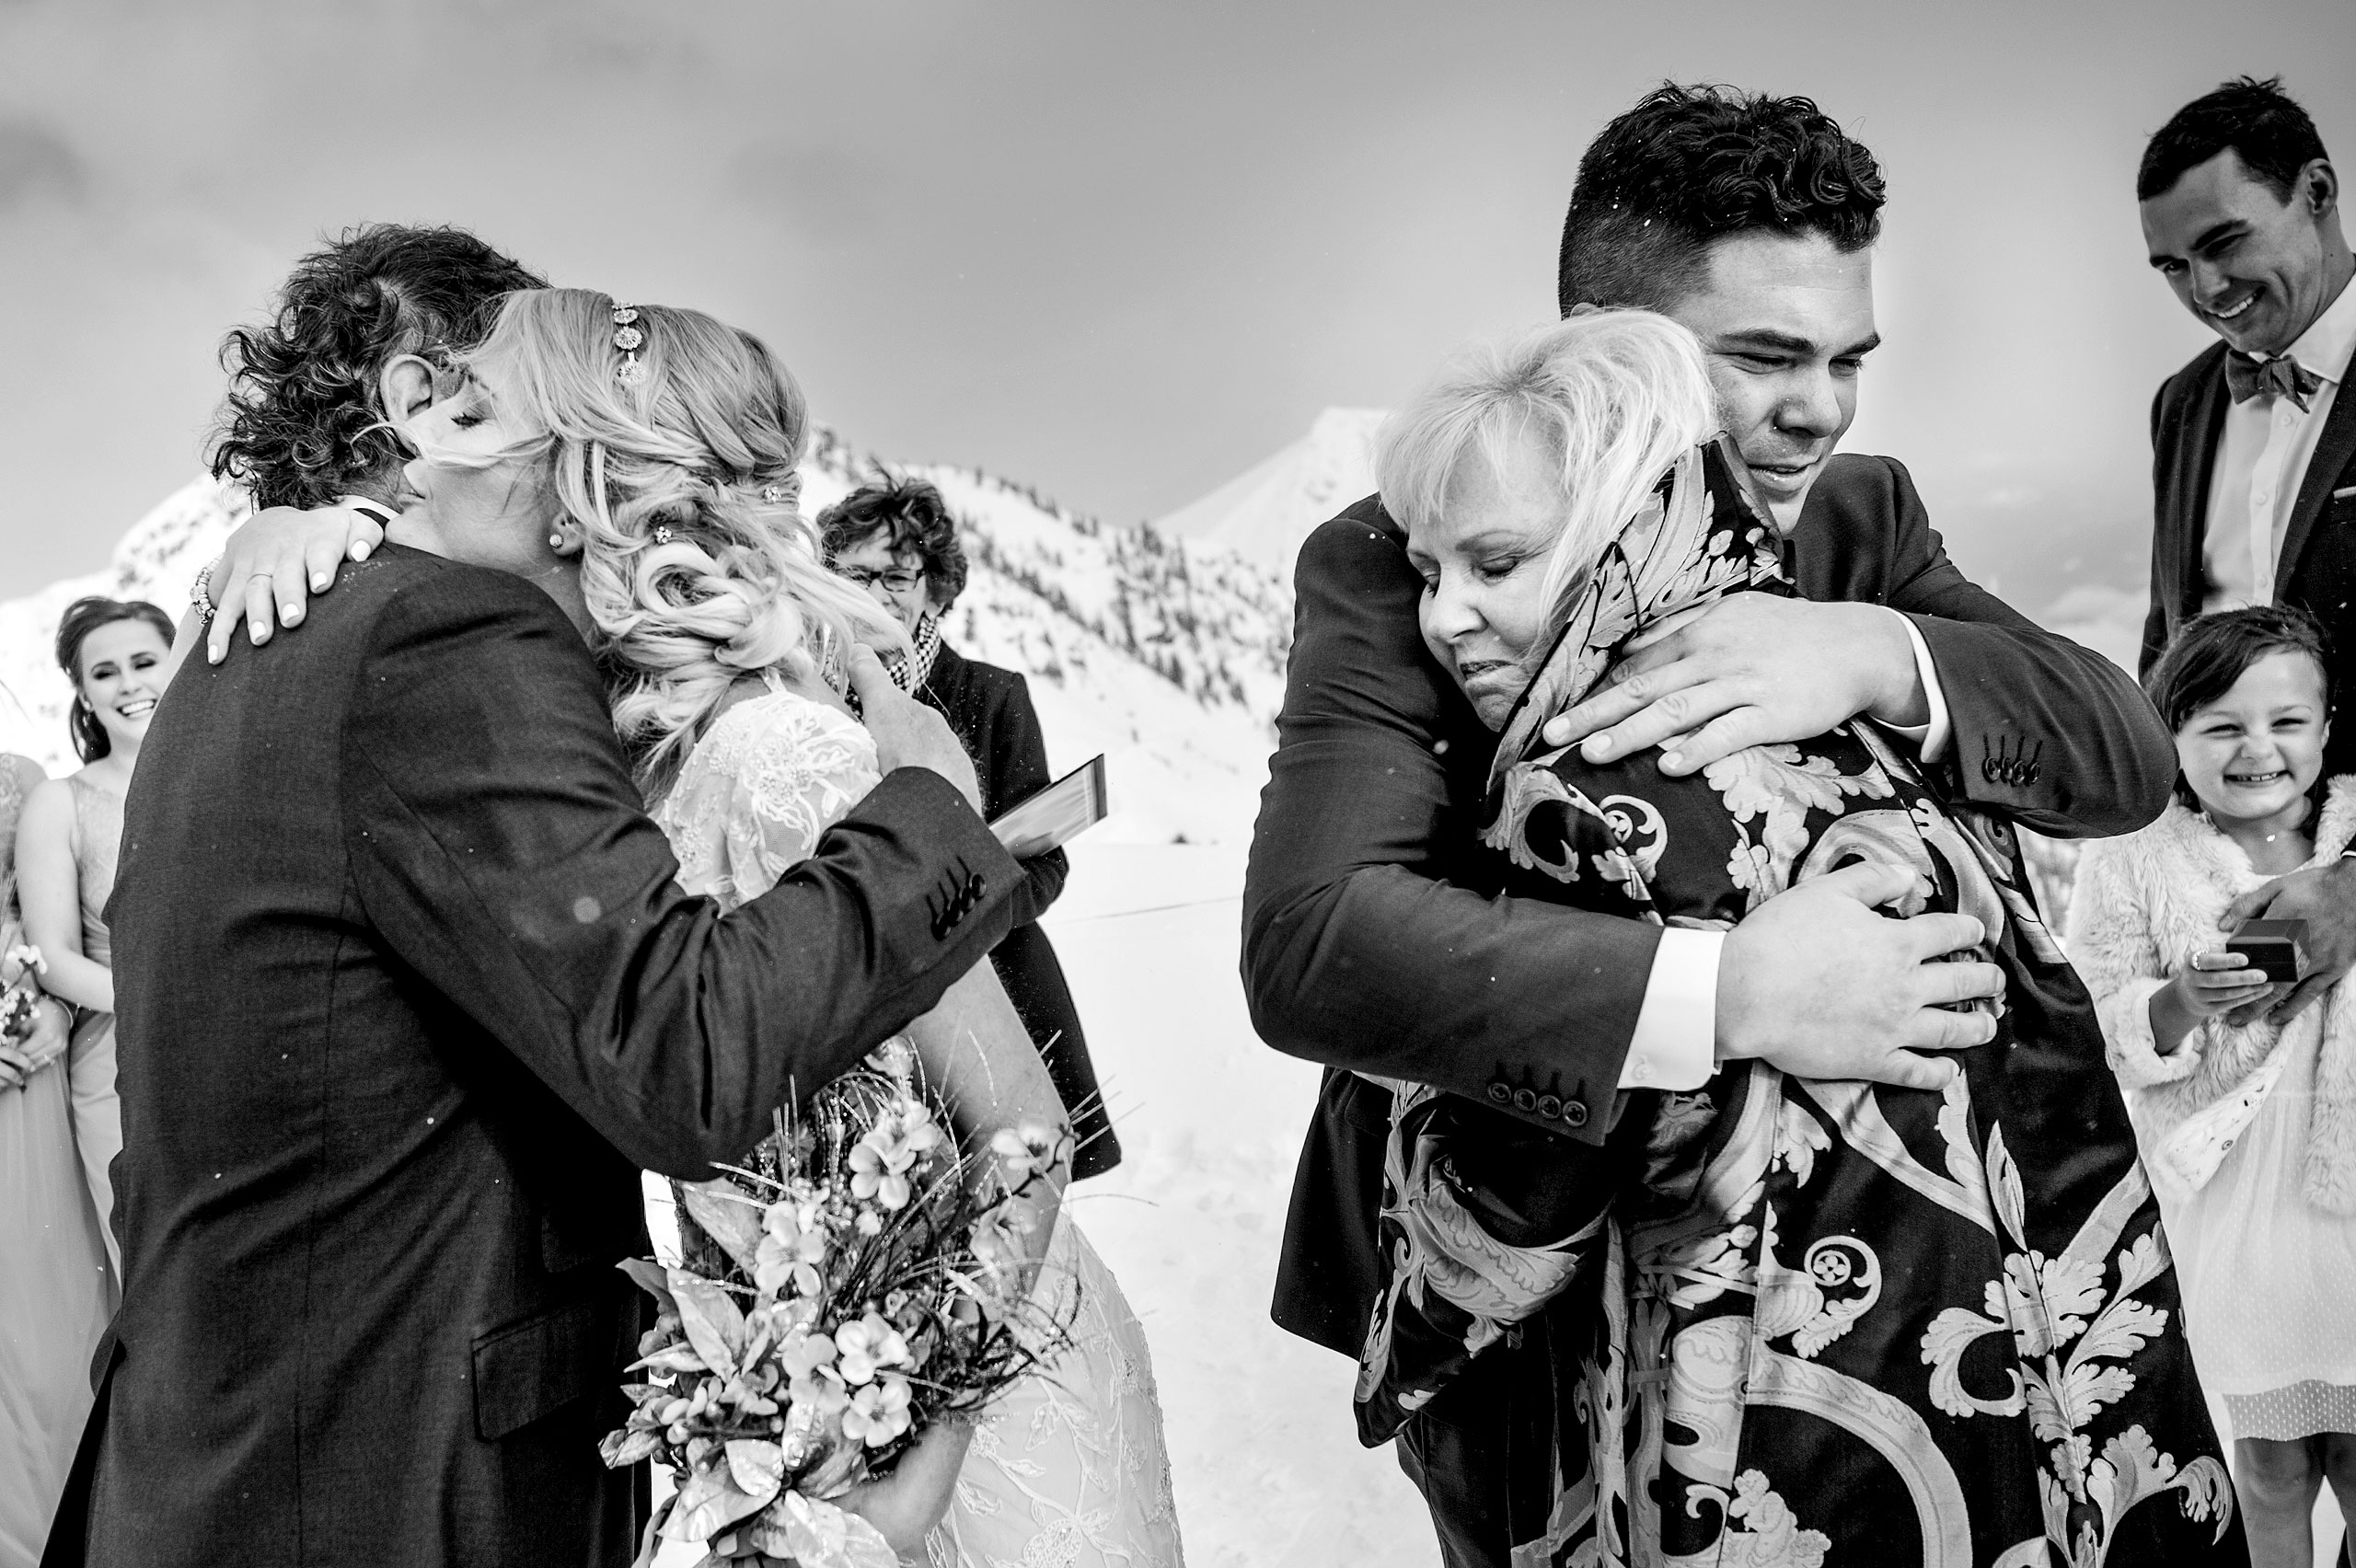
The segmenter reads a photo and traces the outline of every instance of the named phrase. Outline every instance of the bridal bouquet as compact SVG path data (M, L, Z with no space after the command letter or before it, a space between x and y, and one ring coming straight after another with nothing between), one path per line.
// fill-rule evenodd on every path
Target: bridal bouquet
M659 1536L706 1546L698 1568L782 1559L801 1568L892 1568L896 1560L879 1531L830 1502L859 1482L883 1476L935 1421L977 1411L1050 1353L1065 1328L1031 1302L1022 1269L1032 1196L1069 1152L1068 1136L1038 1126L999 1131L984 1153L962 1157L904 1042L893 1042L823 1090L741 1167L705 1183L680 1186L682 1259L677 1267L636 1259L621 1266L661 1304L657 1322L641 1340L642 1382L624 1385L637 1409L600 1447L609 1468L654 1458L670 1467L677 1487Z

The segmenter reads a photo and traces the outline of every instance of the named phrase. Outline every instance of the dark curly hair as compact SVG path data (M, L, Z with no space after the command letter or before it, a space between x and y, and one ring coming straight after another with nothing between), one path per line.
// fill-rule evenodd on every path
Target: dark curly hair
M166 611L147 601L121 601L102 595L89 595L75 600L62 616L54 645L55 659L77 692L69 709L69 725L76 753L86 763L109 755L112 744L98 716L81 698L78 662L82 647L90 635L105 626L129 620L143 621L156 628L168 650L176 630Z
M967 567L954 519L937 487L926 481L885 473L876 481L857 489L840 502L822 512L817 519L829 564L841 550L856 548L881 532L892 555L913 554L926 574L929 599L936 610L946 611L960 594L966 582Z
M1845 252L1864 249L1878 238L1887 190L1873 155L1807 98L1748 95L1723 86L1664 84L1606 126L1581 157L1564 230L1558 267L1558 303L1566 316L1578 305L1669 309L1702 281L1708 242L1723 236L1759 229L1785 234L1819 233Z
M475 347L490 333L500 297L512 290L545 287L544 281L463 229L454 227L372 225L352 229L296 263L269 323L233 329L224 341L220 358L231 382L209 458L213 474L242 481L257 506L317 506L347 493L382 494L387 474L404 459L398 440L380 425L377 378L385 363L402 353L420 353L440 363L449 352Z
M2299 172L2310 163L2327 156L2316 127L2305 110L2281 90L2280 75L2261 80L2245 75L2183 106L2149 141L2139 166L2136 192L2139 202L2166 193L2189 170L2229 149L2236 153L2245 167L2272 190L2279 201L2289 202Z
M2334 664L2328 635L2312 616L2293 606L2269 605L2209 614L2185 623L2143 678L2143 690L2172 732L2180 730L2200 709L2228 693L2253 663L2274 652L2300 653L2313 659L2321 674L2327 719L2334 701ZM2174 786L2177 800L2198 813L2201 804L2180 772ZM2319 777L2311 794L2318 805L2327 786L2327 778Z

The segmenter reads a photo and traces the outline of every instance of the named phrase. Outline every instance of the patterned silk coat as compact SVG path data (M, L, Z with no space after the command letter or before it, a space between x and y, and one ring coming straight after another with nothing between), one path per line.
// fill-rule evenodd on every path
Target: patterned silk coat
M1362 1436L1381 1442L1484 1352L1510 1339L1544 1335L1555 1380L1544 1456L1519 1455L1510 1469L1544 1491L1514 1505L1515 1564L1969 1568L2244 1562L2229 1480L2189 1355L2168 1251L2088 997L2038 915L2011 827L1958 805L1868 722L1801 743L1752 747L1685 779L1662 776L1650 755L1597 766L1572 751L1533 754L1540 724L1586 694L1632 636L1733 592L1786 593L1775 539L1719 447L1682 458L1558 617L1560 637L1500 740L1487 840L1515 865L1513 892L1677 926L1722 929L1793 883L1862 859L1906 868L1915 885L1891 914L1955 909L1978 917L1989 939L1977 953L2007 977L1993 1042L1956 1055L1963 1074L1944 1092L1788 1078L1761 1062L1730 1064L1697 1092L1630 1094L1603 1148L1553 1137L1472 1101L1396 1082L1381 1226L1387 1286L1372 1309L1357 1389Z

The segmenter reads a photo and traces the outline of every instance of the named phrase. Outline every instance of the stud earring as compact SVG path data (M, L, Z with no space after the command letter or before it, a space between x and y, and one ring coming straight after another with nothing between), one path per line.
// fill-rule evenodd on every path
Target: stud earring
M552 532L549 537L549 548L553 550L561 550L564 542L562 535L558 532Z

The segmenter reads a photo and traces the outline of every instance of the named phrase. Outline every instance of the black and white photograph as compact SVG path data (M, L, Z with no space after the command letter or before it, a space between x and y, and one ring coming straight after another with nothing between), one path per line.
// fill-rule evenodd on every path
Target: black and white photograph
M2356 1482L2356 259L2335 147L2356 158L2356 9L2343 0L1888 6L1233 0L0 0L0 1447L2 1568L2349 1568Z

